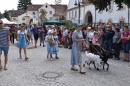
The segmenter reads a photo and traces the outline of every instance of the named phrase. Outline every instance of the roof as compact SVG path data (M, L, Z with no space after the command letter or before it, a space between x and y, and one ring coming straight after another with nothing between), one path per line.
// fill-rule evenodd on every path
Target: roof
M55 9L55 13L54 16L61 16L61 15L65 16L66 15L67 5L49 5Z
M39 8L43 6L44 5L31 4L33 5L28 5L27 11L38 11Z
M8 11L7 11L10 16L13 17L18 17L20 15L24 14L26 12L22 10L10 10Z
M67 5L50 5L51 7L55 9L55 13L54 16L58 16L63 15L65 16L66 15ZM43 6L44 5L40 5L32 4L33 5L28 5L28 7L27 11L38 11L39 8Z

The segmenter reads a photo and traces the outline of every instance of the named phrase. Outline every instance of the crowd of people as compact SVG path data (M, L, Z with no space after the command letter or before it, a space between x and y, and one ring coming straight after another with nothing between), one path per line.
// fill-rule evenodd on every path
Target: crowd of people
M21 52L22 48L24 51L25 56L25 60L26 60L30 59L27 56L27 50L26 50L29 44L34 42L35 48L37 48L38 37L39 39L40 37L40 42L39 46L42 46L47 48L47 58L49 58L52 62L53 58L52 54L55 54L55 58L58 59L60 58L58 56L59 48L62 44L66 49L72 49L71 52L71 66L72 64L71 70L77 71L78 70L75 66L75 65L79 65L81 75L82 74L86 73L85 72L82 67L82 63L81 52L85 49L92 53L94 53L93 47L94 45L99 46L110 52L111 52L111 49L114 49L116 52L115 56L114 54L114 59L119 60L120 60L120 51L122 46L123 46L124 54L124 61L129 62L129 58L130 42L130 33L129 28L128 26L124 26L123 30L118 27L120 26L115 27L114 28L112 24L105 24L103 23L96 27L95 28L88 24L84 27L80 24L78 24L76 25L77 29L73 31L74 30L70 29L69 30L64 26L52 25L54 26L48 25L47 27L44 25L39 27L36 25L28 25L30 26L22 25L21 24L18 26L10 26L9 30L3 27L3 23L0 19L0 52L2 55L2 51L4 51L5 59L4 69L7 70L6 63L7 65L8 57L8 52L10 44L10 40L14 45L14 41L17 40L17 44L16 44L19 49L19 53L20 59L22 59ZM1 59L0 60L0 69L2 69ZM45 43L45 42L47 42L46 46ZM113 58L113 56L109 57L112 58Z

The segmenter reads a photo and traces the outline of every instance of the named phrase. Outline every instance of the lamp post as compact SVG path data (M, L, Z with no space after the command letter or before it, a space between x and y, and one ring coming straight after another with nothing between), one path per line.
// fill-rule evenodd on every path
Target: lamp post
M129 21L130 16L129 15L129 10L130 10L128 6L128 27L130 22Z
M96 29L96 6L95 9L95 22L94 26Z
M79 24L80 22L80 8L81 4L84 4L83 0L75 0L75 4L73 5L78 6L79 11L78 22Z
M130 1L128 1L128 27L130 24L129 25L130 22L130 13L129 15L130 11Z

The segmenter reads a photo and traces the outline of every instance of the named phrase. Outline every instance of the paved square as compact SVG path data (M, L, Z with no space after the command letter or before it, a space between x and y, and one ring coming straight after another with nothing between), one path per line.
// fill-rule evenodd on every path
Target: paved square
M99 72L92 66L90 71L87 66L85 67L86 71L87 71L85 75L82 75L78 73L80 72L71 71L70 68L71 67L70 62L71 50L62 48L60 48L59 57L61 58L58 60L54 59L54 61L49 61L46 57L46 47L42 47L38 46L39 47L35 49L31 49L27 51L28 53L29 60L27 61L24 60L24 55L22 53L22 57L23 59L19 59L18 48L15 47L15 45L11 45L10 48L9 56L8 69L7 71L3 70L0 71L0 86L129 86L130 84L130 66L129 68L130 63L124 62L121 60L118 61L111 59L110 58L108 62L110 65L109 71L103 71L101 67ZM86 59L84 52L83 55L83 64ZM2 54L2 60L4 58Z

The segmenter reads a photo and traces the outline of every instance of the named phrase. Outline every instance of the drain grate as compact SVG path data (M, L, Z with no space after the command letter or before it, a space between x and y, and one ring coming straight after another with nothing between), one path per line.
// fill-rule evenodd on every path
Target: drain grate
M59 72L55 72L47 71L49 72L45 72L43 75L44 78L53 79L58 78L64 75L62 74L64 73Z

